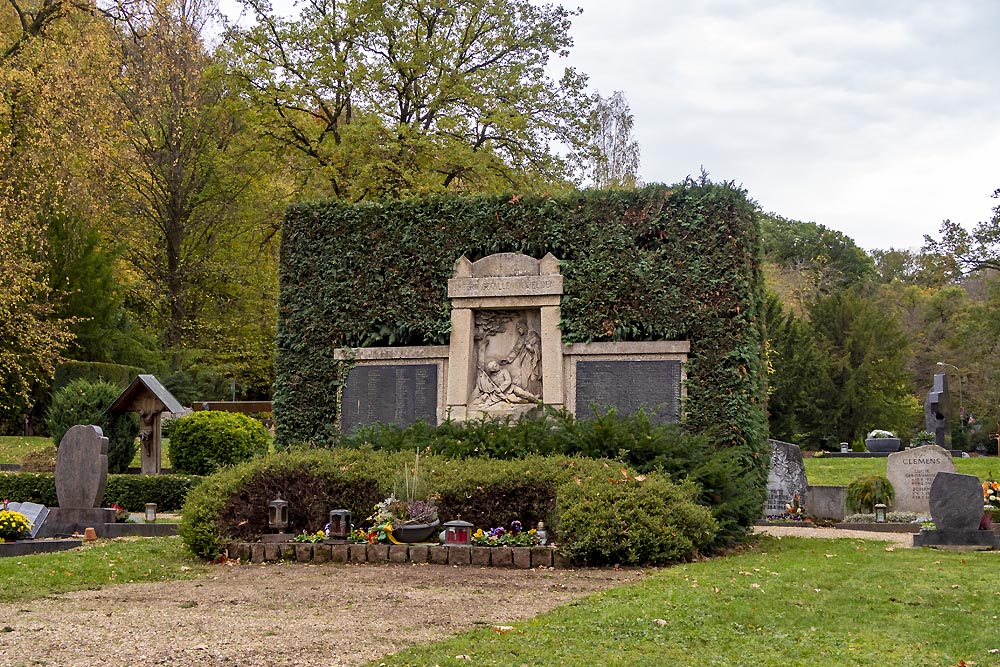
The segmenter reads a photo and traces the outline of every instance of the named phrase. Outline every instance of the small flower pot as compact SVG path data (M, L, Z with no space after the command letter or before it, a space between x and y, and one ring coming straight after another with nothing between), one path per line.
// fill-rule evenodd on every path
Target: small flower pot
M868 452L879 453L890 453L899 451L901 443L900 438L874 438L865 440L865 445Z

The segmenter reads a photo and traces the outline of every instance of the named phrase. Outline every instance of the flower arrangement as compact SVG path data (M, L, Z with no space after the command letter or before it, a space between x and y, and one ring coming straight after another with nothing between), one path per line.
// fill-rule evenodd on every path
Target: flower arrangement
M990 479L982 483L984 506L989 506L994 516L1000 511L1000 482Z
M314 533L305 532L298 534L293 538L295 542L308 543L321 543L329 536L325 530L319 530Z
M110 506L111 509L115 510L115 523L126 523L129 521L130 513L119 505L112 503Z
M896 436L891 432L886 430L876 429L868 433L865 439L880 439L893 438Z
M472 544L479 546L534 546L540 544L536 529L524 530L520 521L514 520L508 530L502 527L492 528L487 532L480 528L472 535Z
M32 524L27 517L19 512L4 509L0 511L0 539L9 540L24 539L29 538ZM7 504L5 500L4 507L6 508Z
M796 492L793 496L791 503L785 505L786 511L788 514L794 517L801 517L804 513L804 509L801 505L800 495Z

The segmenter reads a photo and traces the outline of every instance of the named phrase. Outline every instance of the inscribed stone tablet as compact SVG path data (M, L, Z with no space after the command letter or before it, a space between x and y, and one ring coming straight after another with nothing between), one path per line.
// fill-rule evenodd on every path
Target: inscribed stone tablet
M936 475L931 487L930 500L931 516L938 530L973 531L977 530L983 513L982 488L977 476L943 472Z
M799 505L804 508L806 504L808 483L800 448L796 445L775 440L770 440L772 451L767 483L768 497L764 515L771 516L779 515L786 512L786 505L792 504L795 496L799 495Z
M9 510L18 512L25 516L32 524L30 534L31 538L35 538L40 528L49 514L49 509L45 506L40 504L28 502L21 503L11 502L8 507Z
M378 423L406 426L418 420L422 420L430 424L437 424L437 376L438 368L436 364L360 365L351 369L343 393L341 426L344 432L349 432L362 425Z
M624 361L579 361L576 366L576 400L575 417L586 418L592 415L590 407L592 402L603 412L608 408L614 407L622 415L634 413L643 406L649 411L653 422L676 422L680 419L681 366L678 360Z
M948 451L936 445L928 445L890 454L887 460L886 476L893 486L895 493L893 510L903 512L913 512L927 515L930 511L930 489L936 475L940 472L955 472L956 468Z

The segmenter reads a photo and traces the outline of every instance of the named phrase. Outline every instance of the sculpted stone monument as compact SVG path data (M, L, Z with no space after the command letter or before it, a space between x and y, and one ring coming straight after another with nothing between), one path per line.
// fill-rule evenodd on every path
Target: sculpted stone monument
M941 472L955 473L956 469L951 456L948 451L936 445L927 445L890 454L887 460L887 477L892 484L895 492L894 510L904 512L915 512L919 514L930 514L930 489L936 475Z
M792 504L795 496L799 495L799 505L805 509L807 502L807 489L808 485L803 461L800 448L796 445L775 440L770 440L772 452L767 484L768 498L765 510L765 516L771 516L780 515L786 511L786 505Z
M682 410L686 362L690 341L597 342L563 344L559 326L563 284L559 261L550 253L539 259L516 253L496 253L473 262L463 256L457 260L447 289L451 305L450 345L339 349L333 356L350 367L343 381L340 427L344 432L374 421L405 426L419 419L434 424L449 419L456 421L486 417L517 417L542 405L566 409L580 418L591 417L591 407L603 411L614 409L625 415L644 407L653 421L680 421Z
M926 430L935 434L935 441L938 446L951 450L951 438L949 422L950 410L950 395L948 389L947 374L935 374L933 378L933 384L924 404Z

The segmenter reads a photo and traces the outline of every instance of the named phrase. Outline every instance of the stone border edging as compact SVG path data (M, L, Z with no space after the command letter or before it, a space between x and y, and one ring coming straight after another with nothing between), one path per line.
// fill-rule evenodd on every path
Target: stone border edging
M264 543L233 542L228 545L227 557L250 563L276 562L280 560L302 563L411 563L416 564L467 565L483 567L503 567L525 569L544 567L565 569L573 567L555 548L543 546L529 547L498 547L364 544L335 544L288 542Z

